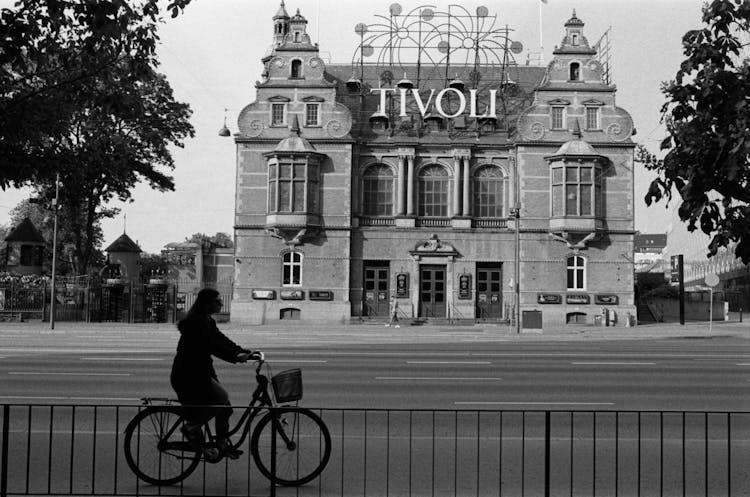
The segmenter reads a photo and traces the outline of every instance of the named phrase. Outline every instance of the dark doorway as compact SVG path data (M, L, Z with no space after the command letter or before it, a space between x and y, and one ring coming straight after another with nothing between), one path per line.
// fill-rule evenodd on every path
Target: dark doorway
M390 277L389 261L366 261L364 265L364 276L363 315L373 317L387 317L390 303L389 283Z
M500 263L478 263L476 273L476 318L481 319L501 319L503 310L502 295L502 272Z
M444 318L446 315L446 266L439 266L425 265L420 267L420 311L419 316L429 318Z

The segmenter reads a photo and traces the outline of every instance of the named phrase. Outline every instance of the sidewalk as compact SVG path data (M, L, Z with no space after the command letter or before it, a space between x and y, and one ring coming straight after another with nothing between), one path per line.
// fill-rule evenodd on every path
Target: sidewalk
M552 328L524 330L519 334L511 326L500 324L479 323L472 325L429 325L413 326L405 325L398 329L386 327L381 323L363 324L282 322L263 325L243 325L235 323L220 323L218 327L232 337L241 337L246 334L252 335L254 342L279 343L293 344L297 341L311 343L376 343L476 341L534 341L557 340L601 340L733 337L750 339L750 322L733 322L714 321L710 332L708 322L689 322L684 325L677 323L655 323L633 327L618 327L569 326ZM57 322L53 331L47 322L31 321L27 322L0 322L0 337L7 336L56 335L60 336L121 337L150 336L156 338L169 339L178 333L174 324L166 323L103 323Z

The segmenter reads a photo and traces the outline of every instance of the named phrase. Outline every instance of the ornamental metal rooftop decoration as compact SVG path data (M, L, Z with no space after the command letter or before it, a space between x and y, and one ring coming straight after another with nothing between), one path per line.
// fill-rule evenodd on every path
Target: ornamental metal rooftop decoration
M507 26L498 26L498 16L489 14L487 7L478 6L473 14L461 5L450 4L446 11L439 11L430 5L419 6L405 13L400 4L394 3L389 7L389 16L375 15L381 22L370 24L360 23L355 26L355 32L360 38L360 43L353 55L352 66L360 68L360 80L364 81L364 65L388 67L398 75L409 72L416 87L420 88L427 82L442 82L445 87L450 81L461 79L467 81L470 88L477 88L484 74L490 74L497 84L514 80L510 72L516 65L515 56L523 52L523 44L510 39L510 34L513 30Z
M405 13L399 3L392 3L388 15L376 15L378 22L372 24L358 23L354 30L360 39L352 59L352 77L358 78L361 95L379 97L378 112L369 118L384 121L390 135L395 132L418 133L422 120L438 115L449 118L450 133L479 133L479 127L484 124L509 130L509 117L530 104L531 95L519 87L519 66L514 58L524 50L521 43L510 39L513 30L506 25L500 26L498 15L491 15L485 6L477 7L473 13L460 5L450 4L444 12L431 5L422 5ZM478 119L475 112L493 112L494 121ZM470 107L471 115L461 116ZM495 112L502 116L498 122Z

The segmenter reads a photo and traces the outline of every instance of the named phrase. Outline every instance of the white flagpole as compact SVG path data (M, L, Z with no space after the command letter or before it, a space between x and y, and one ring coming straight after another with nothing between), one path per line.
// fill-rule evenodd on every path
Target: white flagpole
M542 8L543 0L538 0L539 8L539 36L540 58L540 64L544 66L544 58L543 39L542 12Z

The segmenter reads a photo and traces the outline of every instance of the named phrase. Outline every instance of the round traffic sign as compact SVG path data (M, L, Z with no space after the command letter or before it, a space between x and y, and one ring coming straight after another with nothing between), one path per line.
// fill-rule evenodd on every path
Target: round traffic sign
M710 273L712 274L708 274L705 278L705 284L713 288L719 285L720 281L719 276L714 273Z

